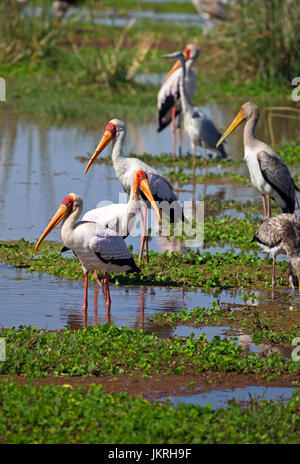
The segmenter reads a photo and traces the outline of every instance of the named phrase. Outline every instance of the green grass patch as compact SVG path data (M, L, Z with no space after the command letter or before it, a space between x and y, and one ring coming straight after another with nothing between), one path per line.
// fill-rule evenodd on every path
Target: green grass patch
M88 391L78 388L73 390L67 387L19 385L2 381L0 385L0 400L2 413L0 417L0 443L29 444L53 444L82 443L97 444L101 443L114 444L149 444L238 443L273 443L298 444L300 439L300 400L296 395L287 403L252 400L247 408L236 404L214 411L209 405L202 407L182 404L177 408L159 403L151 403L139 397L131 398L127 393L105 394L100 386L91 386Z
M161 254L149 251L150 263L141 262L141 274L110 274L110 281L116 284L179 286L194 288L201 287L205 289L212 288L252 288L261 289L271 286L271 259L265 261L254 255L242 252L236 254L229 252L213 254L206 252L188 250L184 253L176 252L165 252ZM62 246L45 241L37 255L34 251L34 244L23 240L16 242L0 242L0 261L8 264L27 269L31 271L45 272L56 276L74 280L83 279L83 272L77 259L64 257L59 251ZM277 262L277 285L288 286L288 261ZM93 281L92 272L90 277Z
M281 356L274 354L266 358L262 358L257 354L245 354L240 347L235 345L234 340L221 339L217 336L208 342L204 334L195 339L193 334L183 340L181 337L175 336L165 339L161 339L155 334L150 334L141 330L133 330L126 327L119 328L111 324L105 324L101 326L91 327L74 331L69 329L50 332L29 327L12 328L7 330L1 329L0 336L6 340L6 360L0 363L0 374L21 375L32 378L51 376L60 376L121 375L133 373L138 373L148 375L159 373L164 374L192 374L203 372L217 372L256 373L265 378L272 376L300 372L300 364L290 359L286 360Z

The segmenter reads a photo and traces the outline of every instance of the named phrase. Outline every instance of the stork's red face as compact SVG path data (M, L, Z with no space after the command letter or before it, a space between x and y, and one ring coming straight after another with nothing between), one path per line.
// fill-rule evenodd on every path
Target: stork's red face
M145 171L139 169L136 173L132 188L133 188L134 192L136 192L138 188L143 192L146 197L151 204L152 207L156 213L159 221L161 221L161 216L158 208L155 201L148 181L148 177Z
M138 186L139 187L140 187L143 180L148 180L148 177L145 171L141 170L139 170L139 172L138 170L136 174L136 178Z
M109 122L109 124L107 125L103 136L94 153L90 159L87 165L85 170L85 174L86 174L91 165L96 158L105 148L116 136L117 132L117 128L115 124L113 122Z
M69 193L69 195L65 197L56 213L43 233L37 243L35 247L35 250L37 250L41 243L51 231L52 230L67 216L68 216L72 213L73 209L74 201L75 200L73 195Z
M183 52L184 55L187 61L190 57L191 51L189 46L187 46Z
M61 205L62 205L66 206L67 210L68 213L70 214L72 212L74 203L74 197L71 195L67 195L63 201L62 201Z

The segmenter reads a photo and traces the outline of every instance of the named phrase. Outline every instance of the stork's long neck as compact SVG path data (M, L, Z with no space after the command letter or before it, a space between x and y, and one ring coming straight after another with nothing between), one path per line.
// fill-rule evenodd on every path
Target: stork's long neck
M137 188L136 187L135 189L133 185L130 192L129 202L128 200L127 206L128 214L134 214L141 205L139 203L141 200L141 198Z
M77 208L73 210L71 214L64 219L61 225L60 230L61 239L65 245L72 249L73 236L75 225L81 214L82 210L82 205L81 205L77 207Z
M117 133L117 135L113 141L112 144L112 151L111 156L114 167L119 166L119 165L125 158L123 155L123 149L124 141L126 136L126 132L122 130L122 132Z
M244 129L244 146L251 146L255 144L257 140L255 132L256 128L259 118L259 114L253 112L247 120Z
M185 83L186 72L186 68L187 68L184 56L183 55L178 59L180 59L182 66L182 71L180 81L179 79L180 98L183 114L189 112L193 112L193 107L186 90ZM188 71L191 65L192 67L192 62L191 60L188 64Z

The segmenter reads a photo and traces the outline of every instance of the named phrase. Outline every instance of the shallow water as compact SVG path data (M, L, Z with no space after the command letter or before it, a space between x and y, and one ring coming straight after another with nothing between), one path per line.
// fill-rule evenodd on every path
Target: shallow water
M71 7L67 13L66 18L75 18L79 21L91 21L95 24L101 24L106 26L123 27L133 20L138 24L144 20L150 21L151 23L160 25L164 24L169 25L176 24L177 26L179 23L181 27L196 27L203 28L204 21L197 13L193 14L179 13L159 13L152 11L136 10L128 11L126 15L119 14L119 11L113 8L109 11L89 10L82 8Z
M28 240L34 240L38 238L66 194L73 192L80 194L84 199L84 211L95 208L100 200L120 202L119 194L123 195L121 201L126 201L122 189L111 164L93 166L88 175L84 175L84 165L77 158L93 151L103 133L107 120L99 121L99 130L85 128L79 123L66 123L40 118L25 117L12 115L1 106L0 111L0 239L18 239L22 237ZM170 151L170 132L168 128L157 135L155 123L151 122L136 125L128 123L128 133L126 142L125 153L133 151L138 153L149 152L153 154ZM180 189L173 185L181 201L201 199L205 195L210 195L218 199L237 198L241 201L260 198L258 193L253 187L245 187L238 183L217 183L186 185ZM170 250L179 247L178 243L168 243L165 239L152 239L151 250L162 251L167 244ZM139 249L139 237L135 238L130 237L127 242L134 245L135 252ZM50 234L49 239L59 241L59 231L55 230ZM184 153L189 149L188 141L184 135ZM232 140L241 142L241 134L236 130L236 137ZM242 153L234 149L234 143L232 147L235 157L240 157ZM110 152L107 148L102 156L109 156ZM246 166L240 169L247 174ZM215 114L213 108L215 104L211 108L211 115ZM289 127L285 126L287 135ZM225 116L230 121L231 116Z
M248 387L221 390L217 390L186 396L169 396L158 399L155 401L166 401L169 397L172 405L177 406L181 403L203 406L211 404L212 408L216 409L228 406L228 401L233 400L233 399L240 402L249 402L252 398L258 400L262 400L262 399L275 401L281 399L287 401L291 399L293 393L297 389L290 387L277 387L255 386L246 386Z
M84 281L70 281L42 273L30 272L0 263L0 294L3 295L0 312L0 326L5 327L24 325L33 325L38 328L45 328L51 330L62 328L69 324L72 328L82 327L83 323L82 308L84 288ZM87 325L96 325L111 322L120 327L125 326L132 328L142 328L164 334L166 330L169 335L174 332L172 328L161 328L149 320L159 312L178 311L185 307L190 310L197 306L209 307L217 297L222 303L230 303L243 304L240 291L223 291L219 293L213 292L209 294L200 290L190 291L181 288L163 287L110 286L112 304L109 314L105 308L105 300L102 290L95 284L89 282L88 309Z

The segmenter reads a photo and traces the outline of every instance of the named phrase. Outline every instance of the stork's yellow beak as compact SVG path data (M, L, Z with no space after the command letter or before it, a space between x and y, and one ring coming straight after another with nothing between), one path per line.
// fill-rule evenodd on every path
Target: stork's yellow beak
M68 210L66 205L61 204L59 208L55 214L47 227L40 238L39 239L35 247L35 251L37 250L41 243L50 232L61 222L66 215Z
M141 190L145 195L149 201L157 216L159 221L161 221L161 215L155 201L151 191L149 183L147 179L143 179L141 182L139 187Z
M94 153L90 159L85 169L85 174L87 173L91 165L96 158L105 148L111 141L113 138L113 136L111 132L106 130L103 136Z
M171 75L178 69L181 67L181 61L179 60L175 62L175 63L167 75L164 82L166 82ZM183 51L183 54L185 58L186 61L187 59L187 55L185 51Z
M241 109L238 114L232 122L228 128L221 137L216 145L217 148L229 134L245 119L244 113Z

